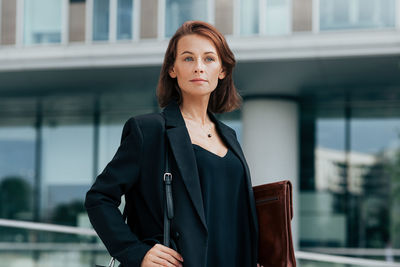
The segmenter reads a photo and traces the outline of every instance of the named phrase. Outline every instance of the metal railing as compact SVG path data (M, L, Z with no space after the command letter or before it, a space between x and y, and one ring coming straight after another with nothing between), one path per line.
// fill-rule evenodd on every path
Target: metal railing
M348 264L360 266L364 266L387 267L400 267L400 263L393 262L389 262L377 260L364 259L352 257L342 256L331 255L318 253L298 251L295 252L296 259L310 260L313 261L324 262L344 264Z
M400 267L400 262L390 262L377 260L365 259L353 257L332 255L327 254L301 251L295 251L296 259L332 263L357 265L358 266L395 267ZM43 231L91 236L97 236L96 232L92 229L86 228L56 225L52 224L41 223L4 219L0 219L0 226L7 227ZM99 244L77 244L65 243L61 244L47 243L37 243L33 244L21 243L12 243L8 242L6 243L0 243L0 250L45 250L49 251L54 250L72 250L87 251L104 250L104 247ZM341 253L345 252L346 249L342 249Z
M61 233L70 234L84 235L91 236L97 236L96 232L92 229L77 227L65 226L50 224L33 222L25 221L14 220L4 219L0 219L0 226L10 227L15 228L20 228L32 230L44 231Z

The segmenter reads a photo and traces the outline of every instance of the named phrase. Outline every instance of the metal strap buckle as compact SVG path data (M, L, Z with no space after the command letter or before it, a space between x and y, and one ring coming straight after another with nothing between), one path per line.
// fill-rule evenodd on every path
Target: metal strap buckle
M170 173L166 173L168 172L164 173L164 178L163 178L165 182L167 176L170 177L169 181L172 181L172 174Z

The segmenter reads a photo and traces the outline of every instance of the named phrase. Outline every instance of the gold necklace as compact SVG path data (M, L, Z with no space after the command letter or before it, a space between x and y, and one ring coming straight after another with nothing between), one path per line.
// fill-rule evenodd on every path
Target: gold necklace
M209 129L207 130L209 131L204 130L204 126L202 125L200 125L203 131L204 132L205 132L208 137L211 138L212 136L211 131L213 126L212 122L211 125ZM194 121L194 119L185 115L182 112L182 115L183 117L192 121Z

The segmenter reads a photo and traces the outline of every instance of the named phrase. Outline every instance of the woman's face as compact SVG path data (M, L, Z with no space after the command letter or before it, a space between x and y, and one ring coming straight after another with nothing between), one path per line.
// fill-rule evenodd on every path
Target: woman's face
M177 55L173 66L169 72L170 77L176 78L182 93L183 98L186 95L199 96L210 95L211 93L216 87L218 83L218 79L222 79L225 77L225 73L222 68L222 64L219 57L216 49L212 41L205 37L195 34L183 36L177 43Z

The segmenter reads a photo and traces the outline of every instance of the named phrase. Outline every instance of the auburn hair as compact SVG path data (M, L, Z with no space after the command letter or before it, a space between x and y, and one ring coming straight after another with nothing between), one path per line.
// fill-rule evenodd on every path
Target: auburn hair
M171 78L169 73L175 62L177 54L177 46L178 42L183 36L195 34L205 37L212 41L216 48L218 55L220 58L222 67L225 73L225 77L223 79L219 79L216 89L211 93L207 109L214 113L220 113L233 111L241 106L242 99L234 85L232 76L236 61L233 54L228 45L224 37L215 27L208 23L201 21L187 21L177 30L170 40L166 51L160 75L156 93L159 105L162 108L166 106L171 100L175 100L178 104L182 104L182 97L181 90L178 85L177 78Z

